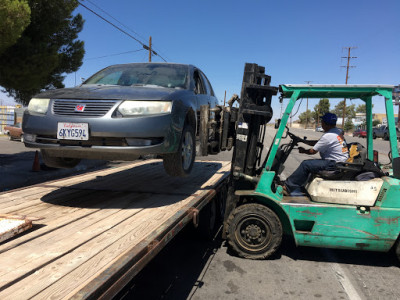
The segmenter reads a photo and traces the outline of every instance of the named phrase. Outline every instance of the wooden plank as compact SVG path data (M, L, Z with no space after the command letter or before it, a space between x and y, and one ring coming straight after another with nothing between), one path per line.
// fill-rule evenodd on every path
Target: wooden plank
M123 208L121 202L102 201L109 199L110 195L103 192L99 192L90 199L85 199L85 203L90 204L85 207L66 207L54 206L46 211L50 215L42 214L39 216L45 219L40 222L40 226L36 229L34 225L35 231L32 231L13 241L0 245L0 253L7 251L19 245L36 239L48 233L54 232L57 230L65 230L65 226L80 220L85 220L101 210L106 210L113 207L117 204L120 204ZM146 199L146 196L139 195L137 196Z
M90 215L90 218L76 220L63 227L30 241L27 245L23 244L18 247L11 250L12 256L8 258L7 262L3 264L0 276L0 286L10 282L29 272L32 268L35 269L41 267L59 256L61 256L103 232L108 230L125 219L133 216L148 205L145 201L153 203L157 201L152 199L144 199L136 194L138 202L133 201L130 195L123 199L128 205L122 205L126 203L121 203L121 207L99 210L95 213ZM119 204L122 199L115 199Z
M134 247L141 247L141 242L187 212L194 199L205 197L216 184L230 172L229 162L219 163L197 163L190 177L180 179L172 178L166 175L160 161L150 161L116 168L112 170L96 171L78 178L69 178L31 187L35 189L36 199L29 196L29 190L17 190L18 195L12 194L17 202L17 206L24 214L35 213L37 217L45 217L38 228L21 237L0 246L0 260L5 262L0 271L0 298L20 299L33 297L40 299L69 297L81 290L120 258L127 254ZM23 198L28 199L28 205L24 205Z
M170 218L181 208L183 203L177 200L178 196L166 196L170 199L161 196L153 201L153 206L129 216L129 212L123 211L116 217L106 220L101 224L94 224L79 232L83 237L68 238L68 250L62 240L52 245L46 244L46 254L40 254L36 253L29 255L30 262L36 266L34 273L15 284L4 293L0 293L0 297L7 297L10 292L17 298L23 295L29 298L49 286L51 288L45 293L50 295L38 295L39 298L48 299L53 297L60 298L77 285L92 277L95 273L107 266L114 257L119 255L129 246L137 243L154 230L164 221ZM0 285L4 285L3 280L13 278L17 275L21 275L30 269L25 269L26 261L24 250L17 258L12 258L11 268L3 269L4 277L0 276ZM158 206L161 200L171 205ZM57 260L53 259L55 255L58 255ZM47 260L47 264L42 263ZM109 224L117 224L112 226Z
M20 216L10 215L6 215L2 214L1 216L0 214L0 242L2 242L15 236L20 233L24 232L32 227L32 221Z

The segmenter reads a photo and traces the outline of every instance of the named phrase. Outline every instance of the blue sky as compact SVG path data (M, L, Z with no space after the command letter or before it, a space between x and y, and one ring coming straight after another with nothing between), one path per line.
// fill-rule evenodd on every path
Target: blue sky
M260 1L256 0L238 1L191 1L169 1L87 0L81 2L120 26L92 4L94 3L134 31L124 29L148 45L148 36L152 36L154 49L169 62L189 63L200 67L210 80L220 101L223 101L225 90L228 100L233 93L240 94L241 84L245 62L256 63L266 67L267 73L272 76L272 84L294 83L304 84L306 80L316 84L331 83L344 84L346 74L345 70L346 60L340 58L348 54L342 47L356 46L350 55L358 57L350 62L357 67L350 70L349 84L389 84L398 85L400 81L400 40L399 36L400 10L400 1L396 0L349 0L345 1L303 0ZM137 52L112 56L108 55L141 49L141 45L117 30L81 6L75 11L82 14L86 21L79 39L84 40L86 53L82 67L74 74L69 74L64 82L67 87L71 87L80 82L81 77L86 78L102 68L112 64L132 62L144 62L148 60L148 52L142 50ZM279 116L280 106L276 98L274 98L275 117ZM384 112L383 106L375 105L374 112ZM313 107L319 100L310 100L309 109ZM153 56L153 61L162 61L161 57ZM331 100L332 108L339 100ZM300 110L305 110L305 100Z

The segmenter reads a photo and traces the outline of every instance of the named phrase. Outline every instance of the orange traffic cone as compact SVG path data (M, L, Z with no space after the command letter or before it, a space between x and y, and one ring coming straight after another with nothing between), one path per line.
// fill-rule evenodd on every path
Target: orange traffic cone
M32 170L33 172L37 172L40 171L39 153L37 149L36 151L34 161L32 166Z

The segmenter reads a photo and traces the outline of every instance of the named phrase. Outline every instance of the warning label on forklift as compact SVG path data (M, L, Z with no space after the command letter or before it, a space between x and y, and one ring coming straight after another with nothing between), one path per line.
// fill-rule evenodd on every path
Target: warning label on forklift
M236 137L237 139L243 142L247 142L247 135L239 134L237 134Z

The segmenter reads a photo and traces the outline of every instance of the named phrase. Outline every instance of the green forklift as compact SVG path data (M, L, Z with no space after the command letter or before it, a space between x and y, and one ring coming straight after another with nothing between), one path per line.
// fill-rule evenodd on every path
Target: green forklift
M267 259L279 249L284 234L293 237L296 246L305 246L387 252L393 249L400 261L400 162L392 100L392 93L394 86L384 85L298 85L286 84L275 87L270 85L271 77L265 74L265 68L256 64L245 64L241 96L235 96L228 102L229 106L210 109L206 106L201 108L200 121L200 155L216 154L221 151L233 149L230 179L228 183L226 205L220 209L224 211L224 225L223 236L227 241L229 246L238 256L251 259ZM351 155L347 162L337 164L335 170L313 174L309 177L302 196L284 196L281 177L287 159L293 149L306 140L293 134L287 126L290 115L297 101L303 98L321 98L360 99L366 103L366 121L367 133L366 148L356 143L348 144ZM391 163L389 167L382 169L373 145L372 97L382 96L386 109L390 148L389 156ZM276 133L269 146L264 142L267 123L272 119L271 100L278 92L281 103L286 98L290 100L281 118L275 125ZM269 149L265 157L262 152L265 148Z

